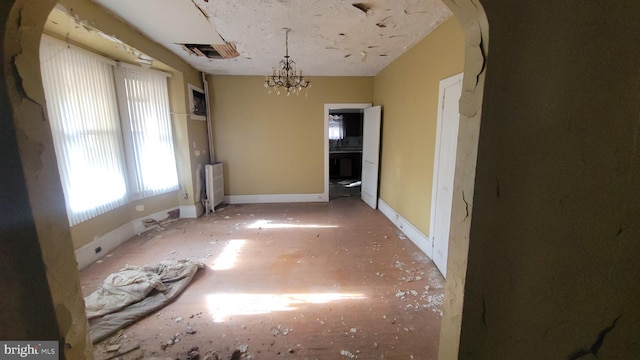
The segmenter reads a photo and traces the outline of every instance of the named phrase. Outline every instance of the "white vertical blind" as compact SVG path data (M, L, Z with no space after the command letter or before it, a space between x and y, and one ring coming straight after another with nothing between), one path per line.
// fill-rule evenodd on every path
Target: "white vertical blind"
M130 180L131 195L135 198L159 194L178 189L178 178L177 174L170 116L167 82L166 75L161 72L125 66L119 66L115 68L122 119L126 140L125 145L131 167L129 176Z
M74 225L125 204L127 195L125 161L123 145L112 66L96 57L44 36L40 48L41 60L41 68L49 118L70 224Z

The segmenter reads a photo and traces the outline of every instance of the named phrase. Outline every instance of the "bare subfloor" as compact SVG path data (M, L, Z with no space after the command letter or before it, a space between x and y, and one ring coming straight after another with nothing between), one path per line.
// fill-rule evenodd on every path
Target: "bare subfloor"
M97 359L105 359L116 354L104 352L108 344L119 344L122 350L139 344L139 348L120 358L211 358L265 359L285 358L308 359L436 359L443 294L443 279L430 260L378 211L370 209L361 201L350 198L334 200L328 203L229 205L210 215L197 219L182 219L133 238L104 258L80 271L82 287L85 296L96 289L105 277L127 265L155 264L164 259L195 259L205 264L188 288L171 304L95 346ZM197 352L188 353L197 346Z

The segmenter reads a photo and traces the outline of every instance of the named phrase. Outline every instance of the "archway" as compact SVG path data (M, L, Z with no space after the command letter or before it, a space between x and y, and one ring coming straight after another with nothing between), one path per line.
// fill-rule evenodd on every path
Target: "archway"
M478 144L484 85L489 34L488 22L480 2L476 0L461 1L451 0L442 0L451 9L463 28L465 35L465 58L463 88L460 103L460 118L453 197L447 268L447 276L445 287L444 313L441 325L438 359L454 359L458 358L463 309L464 291L466 276L470 229L471 225Z
M64 210L64 201L58 177L54 150L44 111L44 97L37 54L44 21L57 2L53 0L15 0L2 6L8 10L3 12L2 23L3 70L6 92L0 93L5 114L12 114L3 130L2 139L16 141L23 169L27 193L21 199L34 217L21 224L34 230L29 239L43 254L30 259L41 271L40 275L47 280L60 336L64 338L66 358L91 358L91 347L88 340L86 320L68 225ZM460 331L473 192L485 68L486 50L488 42L488 24L480 3L474 0L444 0L461 23L466 34L465 78L460 106L461 118L452 219L462 219L451 227L452 244L450 248L446 301L440 344L440 359L457 358ZM27 295L30 284L13 284L9 289ZM23 318L25 329L39 326L37 319ZM64 1L71 8L85 6L82 0ZM2 160L15 161L16 153L5 152ZM29 309L29 303L13 307L23 312ZM17 252L21 249L9 249Z

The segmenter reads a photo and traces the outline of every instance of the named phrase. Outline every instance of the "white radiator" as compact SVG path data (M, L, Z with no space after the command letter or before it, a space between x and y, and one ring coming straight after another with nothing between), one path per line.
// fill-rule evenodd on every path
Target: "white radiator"
M205 215L212 211L215 212L215 207L224 201L224 187L223 164L219 162L209 165L205 165L205 183L206 196L207 198L205 204Z

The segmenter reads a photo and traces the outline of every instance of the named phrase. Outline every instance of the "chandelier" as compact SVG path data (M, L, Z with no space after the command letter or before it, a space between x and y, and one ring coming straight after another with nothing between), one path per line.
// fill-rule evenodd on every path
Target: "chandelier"
M271 88L275 88L278 95L280 94L280 90L286 91L288 96L292 94L292 93L298 95L303 88L307 88L311 86L311 81L305 80L301 70L296 70L296 64L290 57L288 53L288 34L291 29L285 27L286 47L285 58L280 61L278 71L274 67L272 75L267 75L264 84L265 88L269 89L268 93L271 94Z

